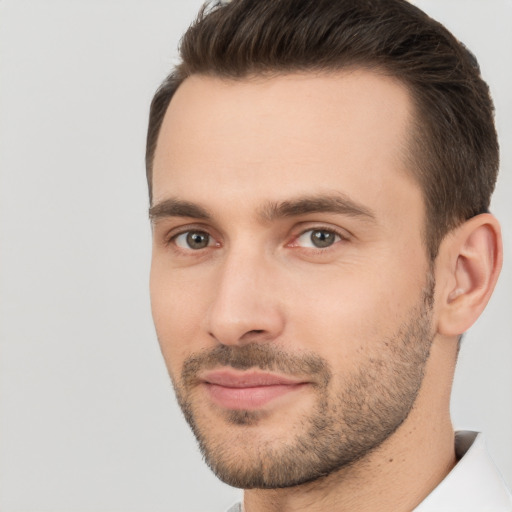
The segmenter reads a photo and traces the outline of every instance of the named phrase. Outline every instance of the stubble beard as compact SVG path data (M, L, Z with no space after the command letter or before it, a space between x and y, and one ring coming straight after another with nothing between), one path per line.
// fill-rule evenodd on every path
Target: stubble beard
M179 384L173 379L177 399L187 421L193 430L206 463L221 480L233 487L271 489L290 487L307 483L331 474L362 459L377 448L396 431L409 415L420 389L433 338L431 317L435 284L431 274L421 300L394 335L383 340L380 348L361 365L357 372L342 379L343 389L332 390L332 371L327 361L314 354L297 356L279 351L274 345L253 343L242 346L219 346L208 352L193 356L184 363ZM311 412L303 417L299 431L285 439L258 441L256 446L250 446L251 434L240 436L247 445L239 446L236 441L240 429L252 429L265 420L265 411L234 410L225 412L226 434L220 439L213 438L206 422L200 421L201 411L194 407L193 391L198 371L217 366L229 366L242 370L253 368L293 375L310 375L314 377L315 404Z

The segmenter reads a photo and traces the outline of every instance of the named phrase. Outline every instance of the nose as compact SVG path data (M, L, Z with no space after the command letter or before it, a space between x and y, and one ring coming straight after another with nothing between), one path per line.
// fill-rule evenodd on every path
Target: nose
M275 285L275 270L272 265L259 255L250 255L246 252L231 253L223 262L218 275L217 288L206 317L207 329L210 336L223 345L240 345L257 342L270 342L276 339L282 332L284 328L284 317L279 304L278 295Z

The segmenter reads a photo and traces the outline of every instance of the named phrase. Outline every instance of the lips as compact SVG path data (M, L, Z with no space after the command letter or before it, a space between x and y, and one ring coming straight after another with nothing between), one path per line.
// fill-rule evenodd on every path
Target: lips
M273 401L296 392L306 386L306 382L276 374L257 372L237 372L229 370L216 370L201 375L200 379L213 403L226 409L239 410L253 410L261 408Z

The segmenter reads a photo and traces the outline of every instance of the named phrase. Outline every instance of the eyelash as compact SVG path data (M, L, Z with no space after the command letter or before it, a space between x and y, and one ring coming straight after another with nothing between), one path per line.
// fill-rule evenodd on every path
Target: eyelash
M285 247L292 248L304 249L308 251L314 251L318 253L325 253L330 250L333 246L340 242L346 241L349 239L347 235L331 227L321 226L315 226L307 229L303 230L295 236L293 236L292 241L285 244ZM201 253L203 248L198 249L184 248L177 245L176 241L178 237L191 233L204 234L215 241L215 237L205 228L185 227L178 232L174 232L166 237L164 245L169 246L173 245L174 250L179 252L196 253ZM325 247L307 247L296 245L297 240L298 240L309 232L323 232L333 234L337 239L331 244ZM212 245L207 245L204 249L222 246L218 241Z
M344 233L331 227L321 226L315 226L301 231L298 235L293 238L292 242L288 243L287 247L295 248L304 249L308 251L313 251L317 253L325 253L332 249L334 246L340 242L348 240L348 236ZM321 232L328 233L333 235L338 239L335 239L333 243L327 246L323 247L305 247L300 245L296 245L297 241L308 233L311 233L310 238L314 232Z
M190 233L204 234L214 240L215 238L208 230L208 229L202 226L184 226L178 231L173 230L165 236L164 242L166 246L174 246L174 249L178 251L188 251L199 252L199 250L195 251L192 249L185 249L178 246L176 242L177 238L183 235ZM221 244L217 243L218 244L214 244L218 246Z

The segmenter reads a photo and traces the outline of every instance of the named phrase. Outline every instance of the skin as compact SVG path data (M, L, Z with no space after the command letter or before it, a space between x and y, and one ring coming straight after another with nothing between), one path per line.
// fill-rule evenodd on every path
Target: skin
M392 384L394 374L404 372L392 350L403 337L403 328L426 313L425 327L414 338L415 346L427 347L424 367L410 378L420 390L401 425L355 462L298 487L246 490L244 498L245 511L354 510L408 511L417 506L454 466L453 432L449 415L449 398L457 351L457 339L481 313L492 291L501 263L500 227L491 215L481 215L463 224L443 241L436 263L431 269L422 235L425 222L422 192L406 169L408 130L413 111L407 88L390 78L367 71L354 70L326 75L296 74L232 81L193 75L180 86L165 116L154 159L153 180L151 298L154 321L163 354L182 406L186 405L206 443L216 455L244 468L263 453L275 453L301 435L323 396L331 407L353 377L379 367L372 375ZM315 357L328 362L331 378L321 394L319 376L295 368L294 376L306 385L252 410L245 416L215 403L203 384L182 374L189 361L218 348L255 346L294 358ZM336 196L344 201L337 211L304 212L300 208L282 215L282 203ZM331 246L314 248L310 236L314 229L337 234ZM207 234L209 244L197 250L187 245L187 232ZM383 390L375 378L358 392L369 401ZM422 309L430 275L437 284L430 308ZM398 408L404 397L394 400Z

